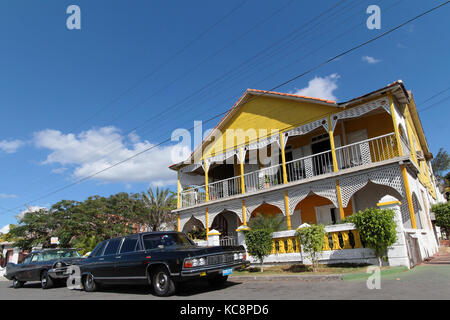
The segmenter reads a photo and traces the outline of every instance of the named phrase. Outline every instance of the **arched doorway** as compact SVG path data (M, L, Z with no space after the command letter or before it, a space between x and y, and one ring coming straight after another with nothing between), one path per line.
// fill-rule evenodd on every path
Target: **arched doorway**
M231 211L223 211L216 216L213 221L211 225L210 230L216 230L220 232L220 244L223 246L232 245L236 245L237 241L237 233L236 229L238 228L241 223L238 216L235 212Z
M205 240L206 238L206 229L202 222L194 217L193 215L185 224L183 227L182 232L186 233L189 236L194 240Z

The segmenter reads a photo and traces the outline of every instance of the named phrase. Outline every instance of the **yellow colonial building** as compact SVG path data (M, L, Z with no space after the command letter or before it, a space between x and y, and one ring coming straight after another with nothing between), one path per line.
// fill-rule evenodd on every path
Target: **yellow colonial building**
M170 166L178 172L178 230L187 232L195 226L204 227L209 233L212 229L222 245L242 243L239 233L256 214L285 216L287 230L273 235L274 240L272 261L297 261L302 258L301 249L295 236L295 229L305 223L312 224L321 223L326 225L330 236L325 249L327 260L370 262L371 254L361 244L357 230L349 225L336 223L355 212L377 206L393 208L398 211L398 248L390 255L397 265L412 265L437 251L437 243L429 212L431 205L439 200L430 161L432 159L413 97L400 80L383 88L346 102L338 102L290 94L248 89L187 160Z

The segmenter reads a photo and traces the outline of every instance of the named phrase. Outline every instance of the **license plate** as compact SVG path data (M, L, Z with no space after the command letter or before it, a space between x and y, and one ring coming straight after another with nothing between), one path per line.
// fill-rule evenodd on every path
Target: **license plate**
M229 275L232 274L232 268L228 268L230 269L223 269L223 273L222 271L223 276Z

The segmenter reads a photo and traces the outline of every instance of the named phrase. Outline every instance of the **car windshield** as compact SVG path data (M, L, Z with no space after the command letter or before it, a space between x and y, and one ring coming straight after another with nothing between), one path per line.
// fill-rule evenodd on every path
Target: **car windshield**
M143 240L145 249L166 248L168 247L172 248L181 247L190 247L195 245L182 233L168 233L166 234L148 234L143 236Z
M51 251L47 251L41 252L40 257L40 261L46 261L64 258L69 258L80 257L80 255L77 250L53 250Z

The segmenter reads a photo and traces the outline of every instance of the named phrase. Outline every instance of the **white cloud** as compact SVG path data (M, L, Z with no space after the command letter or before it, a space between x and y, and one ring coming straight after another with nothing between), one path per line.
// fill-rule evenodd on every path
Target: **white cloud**
M124 137L117 128L110 126L86 131L76 134L65 134L59 131L47 129L34 134L34 142L37 147L51 150L42 164L58 164L66 167L72 165L74 169L72 173L75 178L81 178L86 177L111 166L149 148L154 147L132 159L96 175L94 178L103 182L149 182L154 185L167 185L176 183L176 173L167 167L173 163L170 156L177 147L173 145L164 147L156 146L147 141L143 141L135 133Z
M14 139L16 140L9 140L11 141L4 140L0 141L0 150L1 150L6 153L15 153L24 143L24 142L18 139Z
M61 168L56 168L51 170L51 173L57 174L61 174L65 172L68 169L64 167L59 167Z
M19 213L16 217L18 220L22 219L24 215L31 212L35 212L40 210L42 209L46 209L45 207L35 206L27 206L27 209L24 210Z
M381 60L375 58L370 56L363 56L362 59L363 61L368 63L371 64L375 64L381 61Z
M4 226L0 229L0 234L6 234L8 233L10 229L10 225L9 224Z
M338 88L337 81L340 77L338 74L335 73L325 77L316 77L308 82L308 86L304 88L300 89L296 88L293 94L304 96L324 99L331 100L337 100L336 96L332 93Z
M14 194L10 194L0 193L0 199L11 199L18 198L18 195Z

